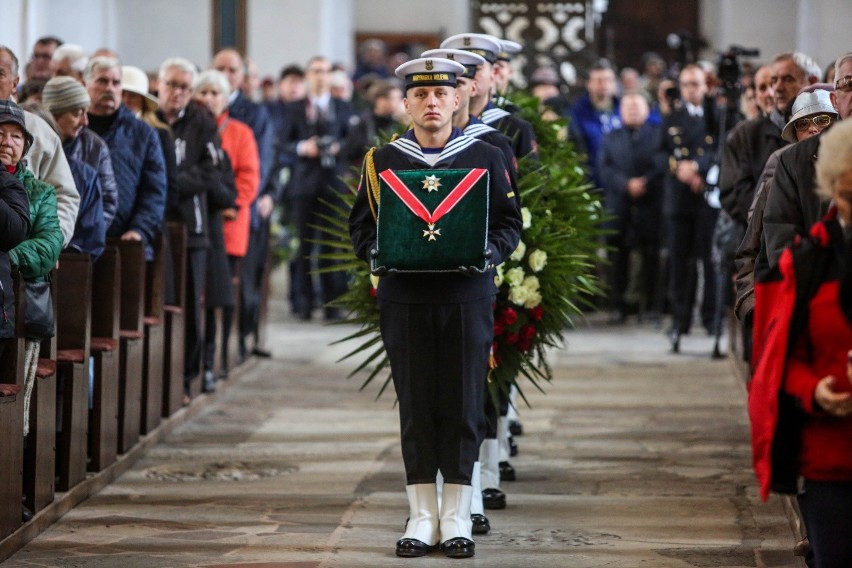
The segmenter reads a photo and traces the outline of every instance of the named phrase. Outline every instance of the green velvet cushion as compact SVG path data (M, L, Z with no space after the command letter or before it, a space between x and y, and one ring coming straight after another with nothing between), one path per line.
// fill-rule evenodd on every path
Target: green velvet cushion
M384 267L404 272L427 272L456 271L460 266L485 268L487 262L483 256L487 243L489 195L489 180L487 170L449 212L435 221L431 230L427 222L416 215L388 184L386 171L379 174L379 197L377 247L378 253L373 267ZM472 170L468 169L447 170L398 170L392 172L411 192L431 215L447 197ZM429 192L429 187L438 189ZM429 183L433 175L435 180Z

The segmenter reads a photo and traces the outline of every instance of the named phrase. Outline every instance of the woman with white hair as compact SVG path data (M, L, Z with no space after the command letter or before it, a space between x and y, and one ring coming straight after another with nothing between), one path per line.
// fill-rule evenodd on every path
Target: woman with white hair
M218 211L210 210L211 251L208 263L206 304L207 310L204 357L205 373L205 384L214 380L213 373L216 344L216 321L213 310L222 307L221 365L220 377L227 376L228 365L228 344L234 312L234 296L228 289L231 279L222 278L222 274L230 274L232 278L239 274L239 260L245 256L248 246L250 223L250 207L257 194L260 181L259 153L254 135L249 126L229 116L228 109L230 86L226 76L217 70L208 70L199 75L194 84L194 97L211 111L216 119L222 143L222 148L230 161L233 171L237 194L234 206ZM220 241L217 245L212 241L216 232ZM222 247L214 251L214 245Z
M852 438L852 276L852 123L841 121L822 137L816 167L818 191L822 199L833 203L826 217L811 228L809 238L802 239L783 253L778 266L779 278L768 284L771 288L759 295L757 309L772 309L774 322L767 327L767 339L759 353L755 353L757 368L750 388L749 407L752 423L754 462L764 499L770 491L796 492L799 477L804 479L800 497L816 568L848 567L852 564Z

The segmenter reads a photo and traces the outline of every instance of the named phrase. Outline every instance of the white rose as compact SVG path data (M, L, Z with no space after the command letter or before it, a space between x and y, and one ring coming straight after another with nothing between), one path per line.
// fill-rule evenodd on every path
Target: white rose
M539 290L540 286L539 279L535 276L527 276L523 281L521 285L529 289L531 292Z
M519 306L523 306L529 301L530 291L529 289L523 286L514 286L510 289L508 297L510 301Z
M528 259L528 263L533 272L539 272L546 266L547 262L547 252L537 249L530 253Z
M532 215L530 211L527 207L523 207L521 210L523 229L529 229L532 225Z
M371 274L370 277L370 281L373 288L377 288L379 284L380 278L377 276Z
M505 275L505 279L509 284L511 286L518 286L524 281L525 274L522 268L518 267L509 270Z
M526 250L526 246L523 241L519 241L519 243L516 249L510 256L510 260L518 261L522 260L525 254Z
M496 288L500 288L504 282L504 275L500 272L499 271L495 274L494 281Z
M523 304L524 308L531 309L537 307L541 303L542 299L541 294L537 291L528 291L528 294Z

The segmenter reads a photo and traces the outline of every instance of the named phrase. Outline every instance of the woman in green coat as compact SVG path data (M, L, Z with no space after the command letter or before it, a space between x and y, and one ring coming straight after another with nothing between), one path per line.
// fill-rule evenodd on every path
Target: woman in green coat
M26 129L22 111L14 112L0 114L0 163L21 181L28 196L31 226L28 238L9 252L11 264L26 282L43 281L57 263L63 244L63 237L58 220L55 190L51 185L36 179L22 160L33 141L33 137ZM25 343L25 373L24 436L28 434L29 403L35 378L35 373L38 361L41 337L27 337Z

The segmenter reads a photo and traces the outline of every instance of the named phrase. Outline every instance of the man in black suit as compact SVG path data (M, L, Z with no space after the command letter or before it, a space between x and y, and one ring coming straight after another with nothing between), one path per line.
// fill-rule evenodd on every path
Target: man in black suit
M607 242L613 249L611 268L611 306L619 322L624 322L631 308L637 308L642 312L654 296L654 283L658 268L663 170L656 158L662 134L661 126L647 123L650 111L648 99L639 92L623 94L619 111L624 127L612 131L604 137L598 160L598 170L602 176L605 206L613 217L609 227L616 232L608 237ZM636 249L641 258L641 305L631 306L625 296L628 287L630 254Z
M284 193L284 201L288 219L294 226L299 238L299 247L291 263L291 297L293 311L300 319L309 320L317 297L325 304L339 296L345 289L345 276L340 272L322 273L319 278L320 291L316 289L311 272L312 241L324 236L313 227L322 226L326 223L320 216L331 212L322 201L335 201L341 185L339 178L345 165L337 156L349 129L353 112L349 104L330 95L330 79L331 63L324 57L316 56L309 61L306 68L307 97L289 105L287 127L280 137L283 148L293 159L293 171ZM336 309L325 306L325 319L337 319L339 315ZM317 250L320 255L329 251L328 247L319 244ZM318 263L320 268L331 264L328 260L320 259Z
M706 96L707 88L704 71L696 65L687 65L680 72L679 81L682 98L680 107L672 111L664 120L660 162L668 165L669 174L665 177L663 211L666 221L670 263L669 294L673 319L669 335L673 352L679 352L680 336L689 332L697 285L697 262L701 261L703 268L704 292L701 307L702 322L708 333L712 332L715 312L716 285L715 272L711 257L712 239L718 211L708 203L705 195L708 185L705 180L714 163L717 143L717 124L714 101Z

